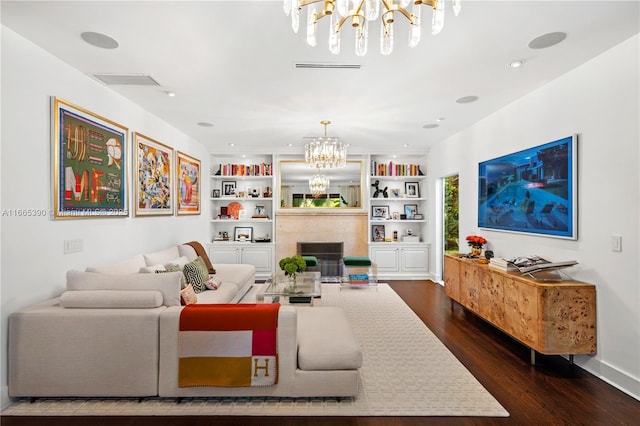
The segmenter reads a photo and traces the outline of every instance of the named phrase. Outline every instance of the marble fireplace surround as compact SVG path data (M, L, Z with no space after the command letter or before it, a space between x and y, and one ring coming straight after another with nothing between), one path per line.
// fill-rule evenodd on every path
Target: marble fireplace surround
M276 264L281 258L295 255L297 250L297 242L302 241L330 242L339 241L344 242L344 255L366 256L368 252L367 231L367 214L363 212L342 212L337 213L322 211L314 212L307 209L303 211L297 209L293 211L284 211L276 212L276 256L275 260Z

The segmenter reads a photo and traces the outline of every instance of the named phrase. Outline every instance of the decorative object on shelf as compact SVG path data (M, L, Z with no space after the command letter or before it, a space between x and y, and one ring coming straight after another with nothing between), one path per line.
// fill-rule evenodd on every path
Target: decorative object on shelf
M230 203L227 207L227 215L235 219L239 219L239 214L240 210L244 210L242 204L234 201Z
M393 220L400 220L401 218L401 216L399 212L393 212Z
M340 53L341 35L343 25L348 21L355 32L355 52L357 56L364 56L368 49L368 36L370 23L380 18L380 50L382 55L388 55L392 53L394 44L394 14L399 14L405 17L409 24L409 47L416 47L420 41L422 20L421 15L422 5L429 6L433 9L431 32L435 35L442 31L444 24L444 8L445 0L399 0L395 1L383 0L323 0L284 0L283 9L286 15L291 15L291 25L293 30L297 35L300 24L300 11L304 6L308 6L306 24L306 41L308 45L313 47L317 45L316 35L317 29L317 22L325 16L329 16L329 51L336 55ZM458 16L461 9L461 0L451 0L454 15ZM414 4L410 12L406 9L410 2ZM314 3L322 3L318 11Z
M385 226L383 225L372 225L372 241L377 242L384 242L385 240Z
M271 188L267 186L265 189L265 191L263 193L263 197L266 198L271 198L272 196L272 192Z
M134 199L135 203L134 216L173 215L173 201L171 192L174 163L173 162L173 149L160 142L138 133L134 133L133 137L136 154L135 176L137 176Z
M484 257L479 257L478 262L480 264L489 264L494 256L494 255L493 251L489 250L486 250L484 254Z
M311 193L314 197L318 197L322 194L324 194L329 187L330 183L329 179L324 175L321 174L319 169L317 169L317 173L309 179L309 188Z
M372 184L371 185L374 189L375 187L375 191L373 195L373 198L378 198L380 194L382 194L384 198L388 198L388 191L387 193L388 186L383 189L379 189L380 182L381 181L377 180Z
M400 190L397 188L392 188L391 191L391 196L394 198L399 198L400 196Z
M253 227L235 227L234 230L234 241L243 242L252 242L253 232Z
M255 198L257 198L261 196L262 190L260 186L250 186L248 187L247 188L247 193L248 197Z
M372 215L372 219L389 219L389 206L373 206L371 207Z
M405 196L408 198L418 198L420 197L419 184L418 182L405 182Z
M481 255L482 251L483 245L487 243L487 241L483 236L470 235L466 237L467 244L471 247L471 256L477 257Z
M220 198L221 194L221 193L220 189L213 189L212 192L212 198Z
M418 207L417 204L405 204L404 207L406 218L406 219L411 220L415 219L415 215L417 212Z
M290 281L295 283L296 277L299 272L303 272L306 268L306 262L301 255L294 255L296 256L282 258L279 262L280 269L284 271L285 275L289 277Z
M200 192L200 160L179 151L176 152L177 194L177 215L197 215L201 213Z
M324 120L320 122L324 127L324 136L318 137L312 142L305 145L305 163L309 166L317 169L322 168L330 168L343 167L346 165L347 147L340 142L338 138L327 137L327 125L332 122Z
M253 218L268 218L268 215L266 215L265 206L263 205L257 205L256 204L254 213L252 217Z
M236 181L222 181L222 194L225 196L231 196L235 195L236 191Z

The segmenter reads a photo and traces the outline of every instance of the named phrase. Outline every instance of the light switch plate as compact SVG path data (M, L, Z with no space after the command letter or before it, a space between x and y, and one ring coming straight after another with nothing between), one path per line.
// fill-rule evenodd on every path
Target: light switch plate
M81 239L76 239L74 240L65 240L64 243L64 254L81 252L83 249L83 240Z
M621 252L622 250L622 237L618 235L612 235L611 238L611 250L615 252Z

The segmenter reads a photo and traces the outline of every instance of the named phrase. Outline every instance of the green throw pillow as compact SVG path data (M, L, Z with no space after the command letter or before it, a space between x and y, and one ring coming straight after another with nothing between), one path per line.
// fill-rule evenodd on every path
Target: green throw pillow
M198 257L191 262L185 265L183 271L188 283L191 284L196 294L207 290L207 288L205 284L209 277L208 269L202 257Z

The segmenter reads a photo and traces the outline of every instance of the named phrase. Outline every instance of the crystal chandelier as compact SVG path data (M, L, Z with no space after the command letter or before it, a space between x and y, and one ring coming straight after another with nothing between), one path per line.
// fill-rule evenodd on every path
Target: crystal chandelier
M284 0L283 7L285 14L291 14L291 23L294 33L298 32L300 21L300 10L307 5L307 42L311 47L316 46L316 27L319 20L326 16L330 17L329 51L337 55L340 51L340 35L343 24L349 20L355 31L355 54L362 57L367 53L368 33L369 22L381 18L380 33L380 50L383 55L392 54L394 42L393 36L394 16L401 13L410 23L409 40L409 46L414 47L419 43L421 36L421 5L431 6L433 10L432 21L432 35L440 33L444 24L444 8L445 0ZM453 10L455 17L459 14L461 7L461 0L451 0ZM406 9L409 3L413 3L411 13ZM318 10L315 3L323 3Z
M315 197L317 197L325 192L329 187L330 182L328 178L324 175L320 174L320 170L318 169L316 174L312 176L309 180L309 186L311 194Z
M346 155L347 147L339 142L338 138L327 137L327 125L331 123L330 121L321 121L321 124L324 125L324 136L315 138L313 142L305 145L305 163L309 166L317 169L322 168L328 168L341 167L346 165Z

